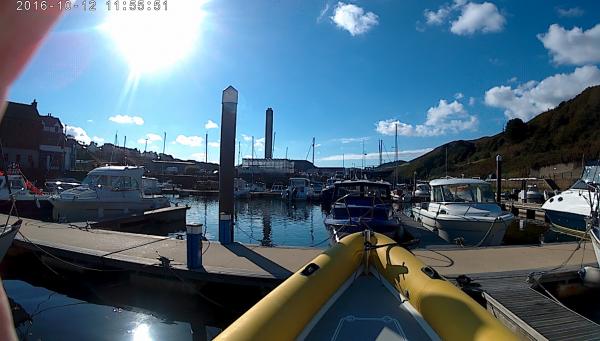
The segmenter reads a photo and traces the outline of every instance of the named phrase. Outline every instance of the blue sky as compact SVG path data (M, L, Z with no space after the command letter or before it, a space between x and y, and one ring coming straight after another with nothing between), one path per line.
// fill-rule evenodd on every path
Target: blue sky
M76 9L66 12L9 92L9 100L28 103L37 98L40 114L53 113L69 126L69 131L83 141L113 142L117 131L120 145L127 135L127 146L143 149L147 137L149 150L162 151L162 133L167 132L166 152L180 158L204 160L204 135L209 133L209 160L218 162L221 91L231 84L239 90L237 134L243 157L251 154L251 136L255 136L255 155L263 156L265 108L274 108L275 157L284 157L287 146L289 158L305 159L313 136L317 140L316 165L326 166L341 165L343 154L346 166L361 166L363 140L368 165L378 164L378 139L384 139L384 162L394 159L394 130L398 126L400 159L411 159L447 141L476 138L500 132L508 118L520 117L526 120L595 84L600 84L600 3L593 1L502 1L474 2L459 0L453 2L376 0L347 2L327 1L196 1L168 0L168 9L141 13L108 11L103 1L98 2L95 13Z

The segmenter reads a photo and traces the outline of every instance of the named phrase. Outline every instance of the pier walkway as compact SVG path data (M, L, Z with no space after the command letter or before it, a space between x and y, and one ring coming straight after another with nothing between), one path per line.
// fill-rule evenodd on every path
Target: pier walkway
M284 280L323 251L313 248L269 247L236 243L226 246L214 241L203 241L202 268L192 271L188 270L186 264L186 241L171 238L111 231L79 228L80 224L60 224L43 222L24 218L21 232L25 237L18 234L14 241L16 246L39 252L39 247L57 257L67 259L72 262L90 267L103 267L124 269L134 271L165 273L163 267L157 258L161 255L172 260L170 264L179 276L195 280L225 282L234 284L267 285L276 285ZM0 221L6 221L7 215L0 215Z

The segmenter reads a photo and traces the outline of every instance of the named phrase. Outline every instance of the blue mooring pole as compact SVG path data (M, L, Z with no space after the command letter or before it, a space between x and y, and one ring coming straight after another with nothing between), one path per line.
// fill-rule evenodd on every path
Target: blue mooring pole
M187 228L186 242L187 244L187 265L189 269L196 269L202 266L202 224L196 224L194 225L188 225Z
M234 201L235 144L238 92L234 87L230 86L223 91L222 100L222 108L221 129L220 152L219 185L219 241L223 244L228 244L233 243L234 239L233 227Z

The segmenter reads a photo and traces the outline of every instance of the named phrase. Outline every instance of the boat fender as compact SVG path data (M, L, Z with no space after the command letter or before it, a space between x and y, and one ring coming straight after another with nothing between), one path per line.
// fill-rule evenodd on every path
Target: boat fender
M593 288L597 288L600 287L600 269L595 267L587 266L586 266L579 270L579 273L581 279L582 279L584 286Z
M317 264L313 263L309 263L302 271L301 274L305 276L309 276L316 272L316 271L320 269L320 268Z
M429 277L433 279L442 279L442 278L437 271L430 266L425 266L421 268L421 271L427 275Z

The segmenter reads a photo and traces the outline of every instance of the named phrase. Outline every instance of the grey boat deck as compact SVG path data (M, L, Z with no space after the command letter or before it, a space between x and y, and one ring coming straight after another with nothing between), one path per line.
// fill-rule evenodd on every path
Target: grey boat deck
M415 318L408 310L408 303L403 303L386 288L380 280L372 275L360 275L352 283L335 301L320 319L305 339L312 340L428 340L432 339Z

